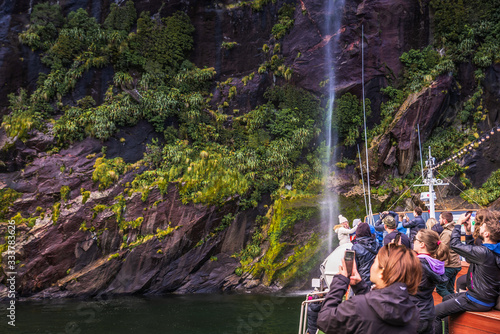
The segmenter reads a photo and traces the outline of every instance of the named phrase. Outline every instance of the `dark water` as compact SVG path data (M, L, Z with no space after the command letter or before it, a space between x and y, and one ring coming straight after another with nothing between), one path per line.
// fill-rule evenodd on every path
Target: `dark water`
M300 305L305 298L302 296L242 295L174 295L162 297L149 298L139 297L126 297L114 299L81 301L77 300L58 300L39 302L16 302L16 328L7 325L7 304L2 302L0 312L0 333L29 333L60 334L64 333L79 334L129 333L198 334L241 334L245 333L260 334L285 334L298 332Z

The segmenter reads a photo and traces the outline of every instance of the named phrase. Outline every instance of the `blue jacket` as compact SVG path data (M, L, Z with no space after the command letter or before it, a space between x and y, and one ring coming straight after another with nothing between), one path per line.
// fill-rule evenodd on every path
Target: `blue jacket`
M422 218L421 216L416 216L414 219L408 222L404 218L402 223L403 227L410 228L410 234L409 238L411 241L420 229L425 229L426 227L425 222Z

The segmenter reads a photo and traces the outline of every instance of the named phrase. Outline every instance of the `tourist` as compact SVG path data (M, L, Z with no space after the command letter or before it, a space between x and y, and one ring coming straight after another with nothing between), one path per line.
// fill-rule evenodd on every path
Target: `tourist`
M384 227L388 234L384 237L383 242L384 246L395 241L395 239L400 239L398 240L400 241L396 240L396 243L401 244L405 246L409 249L411 249L410 241L406 234L402 234L402 233L396 230L396 222L393 217L394 216L388 215L383 219L383 221Z
M339 245L345 244L350 242L350 234L356 231L356 227L350 228L349 227L349 223L347 219L343 216L339 214L339 222L340 224L333 228L338 235L339 243Z
M357 218L353 220L353 228L357 227L361 222L361 219ZM354 241L356 237L356 231L350 234L350 239L352 243L353 239Z
M381 213L379 213L379 219L374 223L376 231L383 232L384 232L383 219L388 216L392 216L394 219L396 223L396 226L398 226L398 219L399 215L396 212L392 211L385 211Z
M499 297L500 283L500 211L492 211L482 210L477 214L482 223L477 236L483 241L483 245L479 246L461 243L461 224L463 224L468 235L472 234L470 220L470 214L462 214L453 230L450 241L451 249L455 251L466 259L470 264L467 274L467 292L457 293L445 296L442 303L436 305L436 318L435 331L441 333L441 320L450 315L465 312L463 311L485 312L491 310L495 305Z
M411 229L410 230L410 235L409 237L411 241L420 229L424 229L426 227L425 222L421 216L422 214L422 209L419 207L415 207L413 212L414 216L414 219L410 220L409 219L407 215L405 215L405 217L402 223L403 227Z
M318 314L321 308L322 302L320 301L316 301L318 302L312 302L308 304L307 319L307 333L305 334L316 334L317 332L317 322ZM312 300L319 299L324 297L324 294L317 294L314 296L310 296L309 295L308 300ZM315 292L319 291L316 287Z
M422 279L419 285L417 294L410 297L415 304L419 308L420 314L420 321L418 329L418 334L427 333L433 333L433 325L435 316L434 301L432 294L437 284L444 283L448 280L445 274L445 265L444 261L449 257L449 249L444 243L440 241L439 236L436 232L428 229L420 229L414 237L413 242L413 250L416 252L422 267Z
M443 228L438 222L435 218L429 218L426 223L426 228L432 230L436 232L440 235L442 233L443 229Z
M358 271L362 279L369 285L371 285L370 278L370 269L373 263L378 251L378 246L377 242L372 234L370 230L370 226L366 223L359 223L356 233L356 238L353 242L352 250L356 251L355 252L355 258L357 265Z
M376 334L381 333L389 334L394 333L416 333L419 320L419 310L410 299L410 295L417 292L422 273L420 262L414 252L404 246L389 244L379 250L370 271L370 278L374 285L374 289L370 291L370 287L361 277L354 261L352 275L348 278L344 259L339 269L339 274L335 275L333 279L318 316L318 328L327 334L350 333ZM341 302L350 284L355 294L351 299Z
M471 225L475 227L473 231L471 230L472 233L466 233L465 242L472 245L481 246L483 243L479 236L480 226L482 225L482 221L487 214L488 216L489 210L479 210L475 219ZM467 289L467 275L462 275L456 279L456 292L465 292Z
M461 269L461 261L459 256L454 250L450 249L450 255L445 263L445 273L448 278L448 282L440 284L436 287L436 291L440 296L444 297L450 294L455 293L455 280L458 273ZM440 239L446 246L450 247L451 234L453 230L455 225L453 221L453 215L449 212L442 212L439 218L439 224L443 227L443 231L440 235Z

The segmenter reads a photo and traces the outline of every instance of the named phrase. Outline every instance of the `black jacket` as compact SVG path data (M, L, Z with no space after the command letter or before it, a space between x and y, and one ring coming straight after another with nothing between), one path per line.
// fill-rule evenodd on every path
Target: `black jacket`
M416 216L414 219L408 222L404 219L402 222L403 227L408 228L410 228L410 234L409 239L412 240L419 230L422 229L426 228L425 222L422 218L421 216Z
M426 259L420 257L420 261L422 266L422 279L419 285L417 294L413 296L410 296L410 298L417 306L420 311L420 320L429 320L435 318L434 301L432 294L436 286L436 285L447 282L449 280L445 274L440 275L433 271L430 266Z
M500 292L500 255L487 248L486 246L478 246L467 244L463 244L460 239L461 235L461 229L460 225L456 225L451 235L450 246L455 252L464 257L470 265L467 274L467 287L469 295L485 303L491 303L496 302Z
M307 320L307 327L310 334L315 334L317 330L317 324L318 312L320 311L321 307L321 302L314 302L316 303L311 303L308 305Z
M401 244L405 246L409 249L411 249L411 244L410 240L406 235L406 234L401 233L396 230L394 230L386 235L383 240L383 244L384 246L393 241L398 233L400 234Z
M362 237L360 238L356 238L353 242L354 244L351 249L355 251L355 257L356 261L357 269L364 281L369 284L370 278L370 269L373 263L378 251L378 247L377 242L374 238L368 237Z
M402 283L395 283L385 288L371 291L368 285L362 281L352 288L356 295L342 303L342 298L346 291L350 280L342 275L335 275L318 316L317 327L327 334L340 333L386 334L399 333L416 333L419 322L419 310L410 299L406 285Z
M436 224L430 229L436 232L440 235L443 231L444 230L443 226L442 226L438 223Z

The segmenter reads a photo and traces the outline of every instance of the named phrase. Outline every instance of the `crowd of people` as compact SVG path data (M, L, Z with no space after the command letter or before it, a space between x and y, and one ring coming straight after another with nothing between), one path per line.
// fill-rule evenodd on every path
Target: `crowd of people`
M500 300L500 211L480 209L474 219L469 212L460 216L456 222L450 212L442 212L438 221L434 218L424 221L421 208L417 207L413 212L414 218L410 220L408 216L389 211L381 212L379 220L372 226L357 219L351 228L347 219L339 215L340 226L335 228L342 245L351 241L355 256L352 274L348 277L345 262L339 267L339 272L333 279L323 302L315 305L315 325L325 333L442 333L448 316L466 311L482 312L491 310ZM462 267L461 257L469 263L468 273L457 280L456 276ZM434 307L433 291L443 296L443 301ZM350 285L354 294L352 298L342 301ZM462 227L465 232L465 243L461 241ZM309 334L315 333L309 329Z

